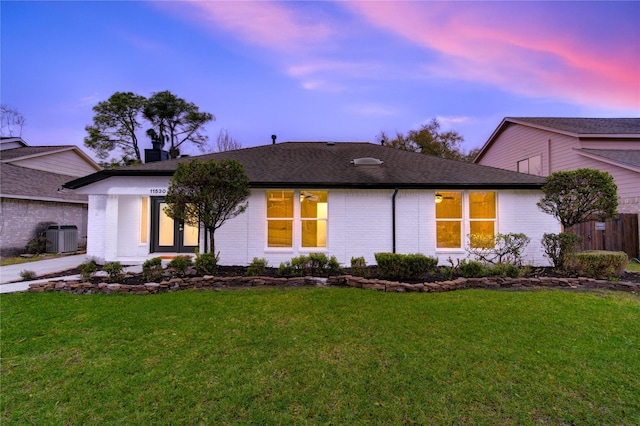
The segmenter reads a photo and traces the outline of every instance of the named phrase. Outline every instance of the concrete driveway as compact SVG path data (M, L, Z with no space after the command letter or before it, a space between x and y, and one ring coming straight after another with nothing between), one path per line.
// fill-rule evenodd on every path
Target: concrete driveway
M62 256L56 258L14 265L4 266L0 267L0 293L4 293L27 290L30 283L43 280L38 280L27 282L23 282L20 273L25 270L33 271L39 276L60 272L75 268L87 260L87 256L84 254L80 255Z

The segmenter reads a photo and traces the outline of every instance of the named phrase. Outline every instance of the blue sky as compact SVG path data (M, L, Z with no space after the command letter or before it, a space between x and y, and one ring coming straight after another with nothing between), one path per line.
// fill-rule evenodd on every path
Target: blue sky
M167 89L217 117L206 129L212 143L222 128L246 147L270 143L272 133L281 141L374 141L381 131L393 135L414 129L436 117L445 129L457 130L465 139L465 150L481 147L505 116L638 117L640 108L640 2L590 1L555 2L411 1L301 2L135 1L1 1L1 102L20 111L28 121L21 136L31 145L73 144L83 148L84 127L92 123L92 107L117 91L129 91L145 96Z

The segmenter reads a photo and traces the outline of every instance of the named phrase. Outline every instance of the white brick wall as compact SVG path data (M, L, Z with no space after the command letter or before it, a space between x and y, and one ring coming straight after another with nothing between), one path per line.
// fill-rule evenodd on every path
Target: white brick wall
M352 257L364 256L367 264L375 264L375 252L391 252L393 248L392 215L393 190L344 190L329 190L329 209L327 247L319 250L330 256L335 255L341 264L348 266ZM145 244L140 244L140 196L149 194L149 190L167 182L146 178L147 186L121 179L117 186L105 187L112 195L90 195L88 254L111 261L143 260L154 256ZM294 220L294 248L268 248L266 241L266 190L254 189L249 199L249 207L245 213L228 221L216 231L216 250L220 252L221 265L248 265L254 257L268 259L270 265L276 267L281 263L301 254L307 254L311 250L299 248L299 222ZM455 261L468 257L465 250L436 251L434 190L399 190L396 197L396 253L421 253L439 258L440 264L446 264L449 256ZM541 195L540 191L498 191L497 233L523 232L532 240L525 253L525 261L537 265L546 265L549 261L544 257L540 241L544 232L559 232L560 227L554 218L541 212L536 205ZM463 229L464 240L469 230Z

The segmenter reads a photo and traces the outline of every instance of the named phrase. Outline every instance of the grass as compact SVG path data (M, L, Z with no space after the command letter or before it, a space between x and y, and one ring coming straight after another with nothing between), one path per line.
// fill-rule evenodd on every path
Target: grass
M640 300L637 295L606 292L581 293L557 291L517 292L474 291L422 294L394 294L352 289L301 289L295 290L187 291L149 296L124 296L15 293L1 296L2 347L1 424L500 424L640 424Z
M635 260L630 260L625 269L625 270L633 272L640 273L640 262L638 262Z

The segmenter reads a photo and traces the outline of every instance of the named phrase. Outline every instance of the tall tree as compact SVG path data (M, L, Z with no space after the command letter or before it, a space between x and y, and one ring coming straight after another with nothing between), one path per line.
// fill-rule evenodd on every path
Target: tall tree
M150 122L152 127L146 131L152 142L158 143L163 147L167 146L171 158L177 158L179 154L179 148L184 142L189 142L202 149L206 144L208 138L202 131L205 124L215 119L211 113L201 112L195 104L187 102L168 91L154 93L147 101L143 113L144 117Z
M608 172L584 168L571 171L563 171L555 172L548 176L546 184L542 188L544 196L537 204L541 210L556 217L565 230L576 224L582 223L593 218L602 219L613 216L617 209L617 187L613 178Z
M182 221L192 226L203 226L208 231L211 243L211 252L216 254L214 233L225 221L242 213L246 210L248 204L247 199L250 193L249 186L249 180L241 163L234 160L208 161L191 160L185 163L178 164L177 169L172 178L164 201L169 205L165 209L166 214L173 219Z
M229 135L226 129L221 129L217 138L217 151L220 152L235 150L243 148L242 147L241 143L234 138Z
M19 111L8 106L3 103L0 107L0 136L5 137L21 137L23 128L26 122L25 118Z
M95 113L93 124L84 128L88 133L84 140L85 146L94 151L99 158L104 160L115 150L119 150L124 158L134 157L134 161L142 161L137 136L137 132L141 127L139 120L147 98L129 92L116 92L107 100L99 103L92 109Z
M460 146L465 139L455 131L440 131L441 126L438 120L435 118L428 123L422 126L417 130L411 130L405 135L398 133L394 139L389 139L383 131L378 137L383 145L393 147L399 149L437 156L445 158L466 161L471 161L473 152L465 154Z

